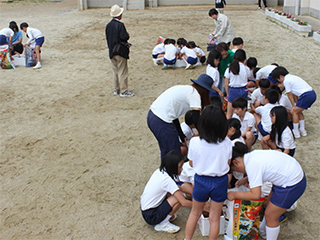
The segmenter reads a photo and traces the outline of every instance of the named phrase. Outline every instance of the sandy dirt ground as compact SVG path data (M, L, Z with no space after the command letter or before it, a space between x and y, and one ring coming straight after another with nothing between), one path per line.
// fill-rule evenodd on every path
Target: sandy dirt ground
M134 98L123 99L112 95L112 72L108 58L105 37L105 25L110 21L109 9L94 9L78 12L76 0L66 0L61 2L37 3L0 3L0 28L7 27L8 21L26 22L42 31L47 39L42 50L42 70L20 67L15 70L0 70L1 135L0 142L0 239L48 240L53 239L183 239L186 220L190 209L179 210L176 224L181 226L181 231L173 235L156 232L142 220L138 203L144 187L151 174L160 165L158 144L146 125L146 116L150 105L160 93L171 86L179 84L190 84L190 78L195 79L206 70L204 65L191 70L180 69L163 71L160 66L154 66L150 55L159 35L172 38L184 37L195 42L205 49L209 34L214 28L213 20L208 17L207 12L213 6L173 7L124 12L123 20L130 34L132 46L129 67L130 73L129 88L137 94ZM257 58L259 67L275 62L286 67L290 72L304 78L320 94L319 80L320 45L309 38L305 38L267 19L263 12L256 10L256 6L235 7L224 10L231 20L238 36L244 38L247 57L253 56ZM296 210L288 214L288 221L281 225L280 239L319 239L319 150L319 104L317 101L305 115L308 136L297 140L296 157L306 171L308 187ZM194 239L205 239L197 228ZM254 148L261 148L258 142Z

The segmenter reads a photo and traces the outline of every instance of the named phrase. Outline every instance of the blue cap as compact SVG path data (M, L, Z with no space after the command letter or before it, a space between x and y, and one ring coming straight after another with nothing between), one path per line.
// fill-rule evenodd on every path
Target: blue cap
M212 89L213 81L213 80L209 75L205 74L201 74L198 78L199 79L195 80L191 79L191 81L204 88L211 92L215 91Z

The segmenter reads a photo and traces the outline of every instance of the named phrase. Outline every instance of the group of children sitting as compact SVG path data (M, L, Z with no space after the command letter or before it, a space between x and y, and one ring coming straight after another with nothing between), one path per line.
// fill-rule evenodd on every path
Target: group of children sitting
M45 39L41 31L35 28L29 27L28 23L24 22L20 24L20 29L27 34L25 35L30 39L24 44L22 44L22 33L19 29L18 24L14 21L9 22L9 27L0 30L0 49L9 49L9 54L12 60L13 60L12 56L16 54L23 54L25 45L26 46L30 47L36 56L36 65L32 68L37 69L42 67L41 62L41 48L45 40Z
M176 42L174 39L166 38L164 42L156 45L152 51L152 55L153 59L155 65L164 64L162 69L166 69L170 67L175 69L177 60L183 60L186 66L185 69L190 69L197 65L201 65L206 62L206 57L204 52L200 47L196 45L194 41L187 41L186 39L182 38L177 39L177 46L175 46Z
M176 219L175 212L182 206L192 207L186 226L185 239L192 239L200 214L204 211L209 212L210 226L209 238L216 239L218 235L221 210L224 200L239 198L246 200L258 199L262 194L267 197L270 193L270 197L266 204L265 217L260 224L260 235L272 239L277 239L280 229L279 222L286 218L285 212L295 204L297 200L304 192L306 185L304 173L300 165L293 157L295 153L296 145L295 139L307 135L303 111L311 106L316 101L316 94L310 85L299 77L291 74L284 68L274 63L261 68L257 68L257 60L253 58L246 59L246 54L242 47L241 39L237 38L240 43L234 51L233 60L223 74L224 78L220 79L219 70L219 63L224 58L219 50L213 49L208 53L206 73L213 79L213 92L211 96L212 104L204 108L201 114L196 132L191 110L185 114L185 122L180 125L187 139L187 144L181 144L181 152L171 151L164 158L159 169L154 172L146 186L141 199L142 214L146 222L155 226L155 230L173 233L179 231L180 227L170 223ZM152 52L156 64L159 54L163 54L164 67L174 63L178 51L191 67L193 63L190 59L196 59L183 48L194 49L189 44L179 45L180 51L174 46L174 40L166 39L164 46L164 52ZM245 184L251 189L244 193L237 192L227 193L227 188ZM260 135L262 150L250 151ZM227 112L223 111L222 106L223 97L227 100ZM274 185L265 191L261 188L267 183ZM219 81L224 81L224 88L219 86ZM186 155L189 161L184 161Z

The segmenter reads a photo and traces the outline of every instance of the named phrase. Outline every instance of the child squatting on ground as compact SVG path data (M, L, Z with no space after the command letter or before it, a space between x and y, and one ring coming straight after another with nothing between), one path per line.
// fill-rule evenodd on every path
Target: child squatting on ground
M177 212L181 206L190 207L192 206L192 202L188 200L184 197L175 181L182 172L182 167L185 161L184 158L179 151L173 150L166 154L159 168L153 173L145 187L144 191L141 197L141 210L143 218L148 224L153 225L156 231L164 231L170 233L174 233L179 231L180 227L170 223L176 219L175 212ZM208 203L201 209L204 210L209 211L209 205Z
M261 139L261 143L262 149L272 149L281 151L293 157L295 152L296 145L294 137L292 132L288 125L288 116L286 108L282 106L277 106L272 108L270 112L270 116L272 124L270 135L267 135Z

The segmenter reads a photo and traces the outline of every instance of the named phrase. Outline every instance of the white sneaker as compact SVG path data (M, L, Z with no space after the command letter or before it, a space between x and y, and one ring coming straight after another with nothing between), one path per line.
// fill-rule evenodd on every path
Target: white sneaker
M162 70L167 69L169 67L165 64L163 64Z
M118 90L113 90L113 92L112 92L114 96L117 96L119 94Z
M186 68L184 69L192 69L193 67L193 65L191 64L187 64Z
M266 239L266 233L262 231L259 230L259 235L262 237L260 238Z
M39 62L32 68L34 69L38 69L42 67L41 63Z
M126 91L127 92L120 93L120 97L130 97L134 96L134 93Z
M170 233L175 233L179 231L180 229L180 227L173 224L168 221L167 222L160 224L155 225L154 229L157 231L162 231Z
M300 130L301 137L302 136L307 136L307 131L305 130Z
M294 133L295 138L300 138L300 132L298 131L293 130L293 135Z

